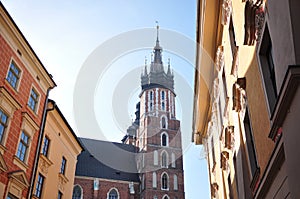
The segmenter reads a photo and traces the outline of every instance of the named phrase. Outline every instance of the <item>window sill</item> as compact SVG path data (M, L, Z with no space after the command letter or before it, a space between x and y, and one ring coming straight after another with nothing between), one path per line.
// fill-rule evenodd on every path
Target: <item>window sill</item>
M0 144L0 152L3 156L4 152L8 149L2 144Z
M14 164L16 165L25 172L27 172L25 171L29 168L27 164L22 161L15 155L13 161Z

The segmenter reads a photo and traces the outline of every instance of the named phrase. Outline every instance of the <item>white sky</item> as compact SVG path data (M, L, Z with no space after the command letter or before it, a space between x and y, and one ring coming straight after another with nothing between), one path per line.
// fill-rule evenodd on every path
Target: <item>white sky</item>
M41 1L35 0L2 0L2 2L46 68L53 76L58 86L51 92L50 97L55 100L70 124L78 136L100 139L97 133L91 132L79 132L77 123L73 113L78 114L74 109L74 95L75 85L81 72L93 53L98 53L97 48L103 47L103 43L134 30L141 30L153 28L153 37L145 38L155 45L155 21L159 21L160 28L187 37L190 41L195 42L196 26L196 0L181 1L177 0L152 1L134 0L62 0L45 0ZM106 139L119 142L130 123L130 119L134 117L135 104L138 100L140 76L132 77L130 71L140 72L140 68L144 65L144 60L146 55L149 64L151 49L146 46L140 46L144 48L120 55L111 61L103 76L99 77L94 95L94 110L98 125L103 132ZM181 122L184 142L184 166L186 199L200 199L210 198L206 163L200 147L190 143L192 121L193 81L194 49L190 48L188 53L193 58L183 59L187 57L180 53L171 52L173 47L169 47L167 35L164 39L160 37L160 44L164 48L163 57L165 65L171 58L171 65L175 73L175 91L177 95L177 115ZM127 117L120 122L115 108L123 99L116 98L120 92L129 98L125 99L126 107L119 107ZM132 82L127 82L129 94L119 88L122 79L131 78ZM131 39L126 42L137 42L137 40ZM189 86L185 94L184 90L184 86ZM104 54L99 55L99 59L103 59ZM116 49L122 48L120 44ZM179 42L174 39L174 43Z

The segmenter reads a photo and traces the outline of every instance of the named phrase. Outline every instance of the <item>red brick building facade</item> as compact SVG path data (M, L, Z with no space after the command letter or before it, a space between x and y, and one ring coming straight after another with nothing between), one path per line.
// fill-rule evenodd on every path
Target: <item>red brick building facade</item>
M0 4L0 97L0 198L26 198L30 191L32 176L34 172L35 165L36 152L39 141L40 127L43 122L44 108L49 92L55 85L50 74L46 70L39 59L34 52L25 38L1 3Z

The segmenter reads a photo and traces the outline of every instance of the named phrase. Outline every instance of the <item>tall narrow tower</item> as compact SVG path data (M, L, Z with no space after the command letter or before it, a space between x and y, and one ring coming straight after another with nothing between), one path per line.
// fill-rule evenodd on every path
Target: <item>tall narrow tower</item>
M141 76L141 86L142 90L140 96L140 111L139 125L136 134L136 145L138 148L138 156L137 165L140 175L141 184L140 189L140 199L184 199L184 184L183 171L182 150L180 126L180 121L176 119L175 107L174 76L170 68L170 61L168 64L166 73L165 71L162 59L162 48L159 42L159 28L157 25L157 33L156 44L153 52L154 56L151 61L150 68L145 64L145 68Z

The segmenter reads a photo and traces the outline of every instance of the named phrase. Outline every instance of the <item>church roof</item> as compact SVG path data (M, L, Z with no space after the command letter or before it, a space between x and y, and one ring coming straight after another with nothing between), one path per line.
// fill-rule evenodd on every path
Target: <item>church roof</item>
M78 156L75 175L78 176L90 177L106 179L127 181L138 182L139 180L136 164L135 154L136 146L119 143L103 141L85 138L79 138L85 150Z

